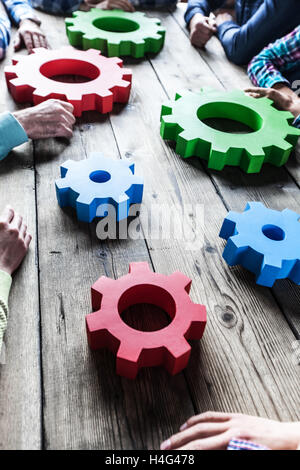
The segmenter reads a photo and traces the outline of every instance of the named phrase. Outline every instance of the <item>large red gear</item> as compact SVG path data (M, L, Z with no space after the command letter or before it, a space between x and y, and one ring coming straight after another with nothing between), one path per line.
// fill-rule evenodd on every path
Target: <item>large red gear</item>
M173 375L179 372L188 364L191 348L186 339L201 339L206 323L206 306L192 303L189 294L192 281L180 272L167 276L151 272L147 262L139 263L130 263L129 274L115 280L102 276L92 287L92 305L95 312L86 316L86 322L88 341L92 349L108 348L117 355L116 367L118 374L131 379L135 378L140 368L162 365ZM121 318L121 313L133 304L150 303L162 308L169 314L172 319L171 323L161 330L149 332L138 331L127 325Z
M49 50L42 48L34 49L34 54L13 59L13 65L5 67L5 74L9 90L16 102L30 102L37 104L51 98L55 98L70 102L74 107L74 115L79 116L85 111L96 110L102 113L106 113L112 110L114 102L127 103L130 94L132 73L129 69L122 68L124 62L117 57L109 58L104 57L96 50L81 51L69 46L56 50ZM67 75L81 75L91 80L84 83L65 83L51 79L52 76Z

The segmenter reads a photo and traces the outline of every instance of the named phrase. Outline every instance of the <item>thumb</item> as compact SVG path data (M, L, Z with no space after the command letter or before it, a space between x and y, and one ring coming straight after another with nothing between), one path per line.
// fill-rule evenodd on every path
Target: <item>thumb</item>
M19 32L17 32L17 33L14 40L14 50L16 51L20 49L21 47L21 43L22 41L21 36Z

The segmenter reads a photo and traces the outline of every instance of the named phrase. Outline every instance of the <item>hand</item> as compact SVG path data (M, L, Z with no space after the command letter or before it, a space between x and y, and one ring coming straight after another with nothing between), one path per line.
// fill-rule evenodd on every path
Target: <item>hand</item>
M257 88L253 87L245 90L246 94L254 98L266 97L272 100L277 108L281 110L289 111L296 117L300 116L300 98L290 88L283 84L277 84L280 89L268 88Z
M19 266L27 253L32 237L27 232L27 225L23 222L23 218L14 211L11 207L7 206L0 216L0 270L4 271L11 275Z
M228 13L220 13L216 18L216 22L217 26L219 26L224 23L228 21L232 21L234 20L233 16Z
M33 48L37 48L41 47L48 48L48 44L45 35L41 30L39 26L33 21L28 19L24 19L26 20L21 21L14 41L14 47L15 51L19 50L24 42L29 54L32 53Z
M282 423L267 419L239 414L207 412L191 418L181 427L181 431L160 445L162 450L178 449L181 450L225 450L232 438L237 438L253 442L264 446L274 450L296 450L300 442L300 423Z
M204 47L211 37L215 34L217 30L215 21L208 17L206 17L199 13L196 13L192 18L190 22L190 40L192 44L198 47Z
M35 107L29 108L12 113L14 117L18 120L23 127L29 138L34 139L43 139L51 137L62 137L71 138L73 134L72 128L75 122L75 119L72 113L74 109L70 103L53 99L43 102Z
M130 12L134 12L136 10L135 9L129 0L105 0L101 2L97 0L85 0L85 3L90 7L99 8L105 10L120 9L124 11Z

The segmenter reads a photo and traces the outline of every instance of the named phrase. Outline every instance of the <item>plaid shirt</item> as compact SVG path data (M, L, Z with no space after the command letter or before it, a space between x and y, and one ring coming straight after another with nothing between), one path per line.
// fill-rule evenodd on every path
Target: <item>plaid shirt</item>
M291 74L295 71L298 75L298 79L300 80L300 25L291 32L291 33L271 44L255 57L253 58L248 67L248 73L250 78L254 85L265 88L271 88L277 83L285 83L289 86L293 85L283 76L286 74ZM294 122L295 126L300 128L300 115ZM300 82L296 85L300 86Z
M30 4L30 0L0 0L5 7L8 15L11 21L18 25L20 21L27 18L31 19L35 19L36 17ZM0 48L4 52L8 46L10 41L10 28L11 24L8 18L0 14Z

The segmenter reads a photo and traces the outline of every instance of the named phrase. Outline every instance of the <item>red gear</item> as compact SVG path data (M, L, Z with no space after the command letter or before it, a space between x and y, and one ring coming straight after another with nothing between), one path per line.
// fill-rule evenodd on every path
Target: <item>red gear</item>
M127 103L130 94L132 73L129 69L122 69L123 61L117 57L109 58L103 57L99 51L92 49L84 52L68 46L57 50L48 50L43 48L33 49L34 54L13 59L13 65L5 67L5 74L9 90L16 102L32 102L36 105L48 99L55 98L70 102L74 107L74 115L79 116L85 111L96 110L102 113L110 112L113 107L113 102ZM67 74L81 75L91 80L84 83L67 83L54 80L50 77Z
M135 378L140 368L162 365L173 375L181 371L188 364L191 348L186 339L201 339L206 323L206 310L205 306L193 303L188 295L191 285L191 280L178 271L169 276L151 272L147 262L139 263L130 263L129 274L115 280L102 276L92 287L92 305L94 310L100 310L86 316L86 322L88 341L92 349L108 348L117 354L117 373L128 378ZM171 316L172 320L168 326L158 331L146 332L136 330L128 326L121 318L122 312L132 305L141 303L150 303L162 308Z

